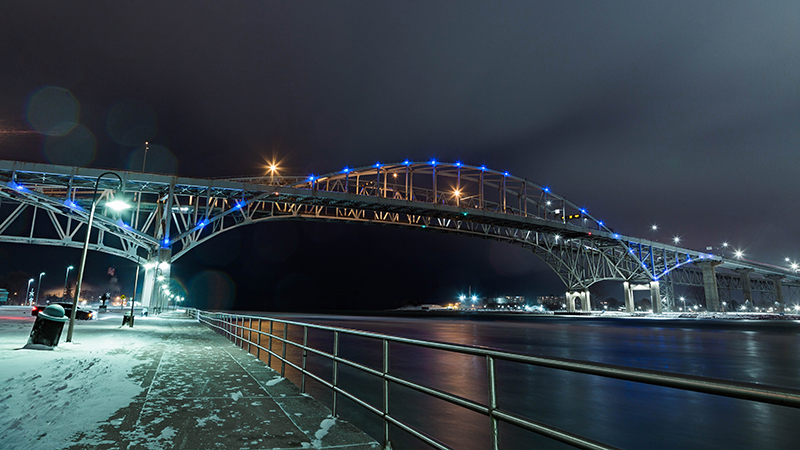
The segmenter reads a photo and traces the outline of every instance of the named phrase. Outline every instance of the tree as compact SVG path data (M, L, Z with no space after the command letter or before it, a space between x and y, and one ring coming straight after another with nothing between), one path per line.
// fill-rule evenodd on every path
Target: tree
M63 296L64 299L71 299L73 296L73 283L68 283L66 286Z

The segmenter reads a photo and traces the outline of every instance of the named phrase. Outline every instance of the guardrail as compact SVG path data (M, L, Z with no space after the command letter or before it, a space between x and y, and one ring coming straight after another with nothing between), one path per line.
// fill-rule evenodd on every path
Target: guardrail
M326 326L258 316L238 315L187 309L187 314L227 337L235 344L250 351L254 349L259 360L263 351L267 353L267 364L271 366L273 357L280 361L280 373L283 378L287 365L297 370L301 375L300 391L306 393L306 377L311 378L332 391L332 413L336 417L340 394L383 419L384 449L391 449L390 425L394 425L434 448L444 450L454 450L434 437L390 415L389 385L393 383L486 416L489 420L492 450L499 450L499 423L504 422L580 449L608 450L617 448L531 419L500 408L497 399L497 361L506 361L645 384L790 407L800 409L800 391L751 383L736 382L664 372L557 358L532 356L519 353L464 345L425 341L345 328ZM488 381L488 402L485 404L393 375L389 371L391 359L390 347L392 343L414 346L486 358ZM338 386L340 363L383 379L382 405L377 407ZM382 343L382 368L378 370L340 356L339 344L342 334L377 340ZM333 365L331 382L306 369L309 352L331 360ZM332 332L333 338L333 353L309 346L308 329ZM292 342L288 336L289 325L302 329L303 342ZM289 360L286 355L289 345L303 352L299 364ZM276 341L280 351L273 349Z

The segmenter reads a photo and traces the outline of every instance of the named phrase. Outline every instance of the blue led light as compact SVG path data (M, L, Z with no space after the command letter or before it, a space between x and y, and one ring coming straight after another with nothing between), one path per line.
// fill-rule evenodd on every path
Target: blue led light
M380 162L376 162L374 165L374 167L379 168L381 167L381 163Z
M310 175L308 179L309 182L313 182L315 179L316 178L312 175Z
M580 211L580 212L585 214L586 213L586 209L585 208L581 208Z
M613 235L615 239L619 239L620 235L619 237L619 234L615 234Z
M600 226L604 226L604 223L601 221L599 221L598 224Z
M163 245L164 247L168 247L170 242L169 238L168 237L163 240Z
M549 187L544 187L543 190L544 192L549 193L550 191Z
M345 167L342 171L344 173L349 173L351 169L349 167Z
M480 170L482 171L486 171L487 169L485 165L481 165L483 166L480 166Z
M437 164L437 160L435 159L431 159L430 163L431 165L435 165Z
M459 161L456 161L455 165L458 167L459 167L463 164Z
M408 160L406 160L402 163L407 166L410 165L410 161Z
M508 175L509 177L509 171L508 173L507 171L502 174L507 177Z

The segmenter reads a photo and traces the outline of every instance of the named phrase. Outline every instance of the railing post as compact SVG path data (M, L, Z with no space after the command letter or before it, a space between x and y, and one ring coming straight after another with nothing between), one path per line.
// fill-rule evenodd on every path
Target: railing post
M494 416L494 412L497 408L496 385L496 371L494 358L487 355L488 395L488 413L490 420L491 448L494 450L499 450L499 433L497 420Z
M252 318L249 318L248 332L248 336L247 343L248 343L247 350L249 354L251 351L252 331Z
M262 325L261 327L262 320L258 318L258 325L257 342L256 355L258 360L260 361L261 338Z
M302 356L301 387L301 394L306 392L305 384L305 380L307 359L308 332L308 327L303 325L303 351Z
M285 366L287 346L288 330L288 324L284 322L283 341L282 353L281 364L281 377L285 377Z
M268 351L268 367L271 367L272 350L273 346L273 326L274 322L270 319L269 326L269 330Z
M386 450L391 449L390 432L390 425L387 418L389 415L389 382L387 378L390 366L389 361L390 361L389 354L389 342L387 339L383 339L383 413L384 435L384 449Z
M335 418L337 415L337 402L338 394L337 396L338 378L338 362L339 340L339 332L334 330L333 365L333 377L332 381L333 387L332 414Z

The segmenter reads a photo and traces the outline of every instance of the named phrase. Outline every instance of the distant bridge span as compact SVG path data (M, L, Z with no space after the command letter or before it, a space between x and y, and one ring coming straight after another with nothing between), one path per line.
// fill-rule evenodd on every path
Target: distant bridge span
M800 296L800 276L794 271L772 265L736 259L616 233L601 221L548 188L504 172L459 163L405 161L392 164L377 164L316 176L270 176L243 178L200 179L138 172L115 171L123 180L126 194L132 194L134 207L121 215L97 208L90 248L138 262L171 263L201 243L227 230L261 221L286 219L358 222L407 227L500 240L531 250L553 269L567 287L569 308L574 310L576 298L589 310L589 286L604 279L624 282L626 309L633 311L633 289L647 289L662 302L653 302L654 312L660 312L663 304L674 308L673 282L704 285L708 310L720 310L719 284L742 287L745 299L752 299L752 291L771 296L782 310L784 293ZM84 242L93 189L97 181L99 206L116 195L118 180L113 177L98 178L106 170L0 160L0 241L81 248ZM144 302L150 298L157 273L146 272ZM169 271L163 263L161 276L169 277ZM730 269L716 274L716 268Z

